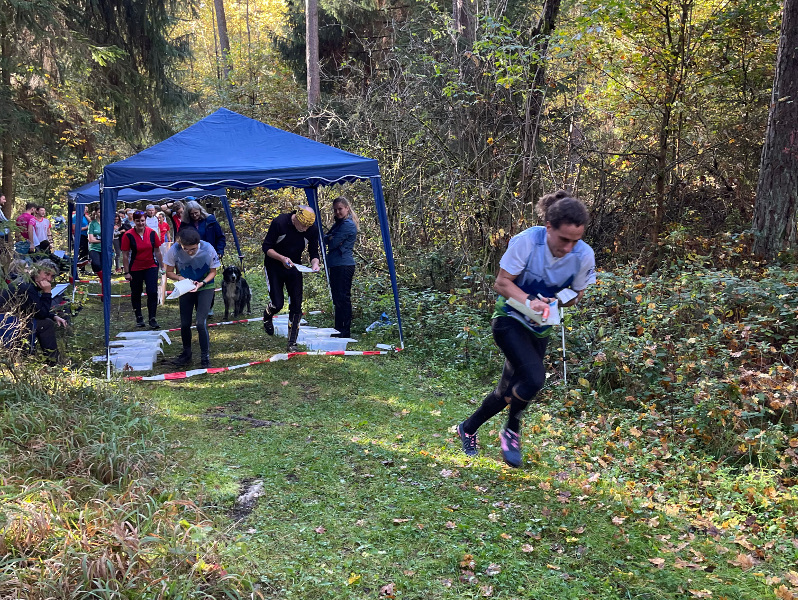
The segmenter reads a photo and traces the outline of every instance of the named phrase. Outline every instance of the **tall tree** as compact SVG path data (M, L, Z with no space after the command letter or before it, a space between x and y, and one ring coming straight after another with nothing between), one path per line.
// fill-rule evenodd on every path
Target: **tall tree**
M16 191L14 170L21 175L31 197L43 200L41 178L68 171L79 181L99 170L98 155L113 155L122 139L136 147L169 133L166 112L184 100L185 95L172 78L174 65L185 56L185 48L168 40L176 10L191 0L74 0L70 2L40 0L34 3L13 1L0 3L0 67L4 84L0 94L0 135L2 139L4 185ZM116 142L108 142L109 126L119 138Z
M753 225L755 236L753 247L754 252L771 259L788 246L796 244L796 213L798 209L798 0L784 0L781 33L765 143L762 154Z
M320 76L319 53L318 20L318 0L306 0L305 16L306 20L306 56L307 78L307 97L309 134L312 139L318 140L319 136L317 111L320 100Z
M229 76L230 70L230 43L229 39L226 15L224 5L224 0L214 0L214 4L219 38L219 43L220 47L223 79L224 83L229 84L230 82Z

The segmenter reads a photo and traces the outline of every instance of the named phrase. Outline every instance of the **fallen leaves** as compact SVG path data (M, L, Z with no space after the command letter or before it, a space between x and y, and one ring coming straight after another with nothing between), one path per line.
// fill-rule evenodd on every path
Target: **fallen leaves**
M656 566L657 568L661 569L664 567L665 563L665 559L660 557L656 557L658 558L649 558L648 561L649 562Z
M745 554L741 553L733 560L726 561L731 565L739 567L744 570L750 569L758 562L755 557L750 554Z
M485 570L485 574L488 576L493 576L497 575L502 572L501 566L495 563L491 563Z
M395 598L395 586L392 582L381 587L379 593L381 597L386 598Z
M774 590L775 595L782 600L795 600L796 597L794 593L783 584Z

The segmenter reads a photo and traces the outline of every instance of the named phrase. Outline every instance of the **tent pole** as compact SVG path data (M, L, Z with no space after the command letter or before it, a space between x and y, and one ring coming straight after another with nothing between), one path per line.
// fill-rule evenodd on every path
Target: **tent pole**
M304 189L309 205L314 211L316 218L317 227L319 235L319 243L321 256L323 261L328 291L332 303L333 300L331 290L329 272L326 255L326 250L324 242L324 234L321 222L321 216L318 201L318 188L316 187Z
M106 352L107 378L110 379L110 329L111 295L111 271L113 263L113 228L116 209L117 190L105 188L101 176L100 181L101 213L101 254L102 276L101 280L104 322L104 339Z
M223 206L233 238L239 259L240 267L243 271L243 261L244 257L242 253L236 228L235 227L232 212L229 205L229 201L226 193L219 196Z
M560 325L561 329L562 351L563 378L563 382L567 388L567 376L566 355L565 334L564 313L564 309L560 306Z
M381 233L394 296L394 300L397 317L401 349L404 349L404 342L397 281L394 260L392 251L387 213L382 189L380 176L375 176L370 178L380 225Z

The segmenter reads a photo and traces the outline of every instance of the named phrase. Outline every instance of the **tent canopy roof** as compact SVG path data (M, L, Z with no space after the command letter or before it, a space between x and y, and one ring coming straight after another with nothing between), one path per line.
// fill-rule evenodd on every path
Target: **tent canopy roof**
M131 203L141 201L149 201L155 203L159 200L176 200L191 196L201 197L209 195L222 197L226 195L226 188L209 189L189 188L177 191L160 188L153 188L146 191L139 191L132 189L126 189L120 190L117 201ZM99 179L67 192L69 200L75 204L80 205L99 203L101 199L100 194Z
M104 167L104 188L109 189L133 188L144 191L157 187L178 190L192 187L205 189L224 187L240 189L296 187L304 188L356 181L380 176L377 160L363 157L275 128L226 109L222 108L173 136L129 158Z

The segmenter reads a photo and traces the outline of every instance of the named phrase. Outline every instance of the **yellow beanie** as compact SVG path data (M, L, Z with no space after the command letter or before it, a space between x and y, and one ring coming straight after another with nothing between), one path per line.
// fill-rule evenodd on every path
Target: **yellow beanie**
M300 205L297 210L295 214L298 222L305 227L309 227L313 225L315 221L315 214L313 210L308 206Z

